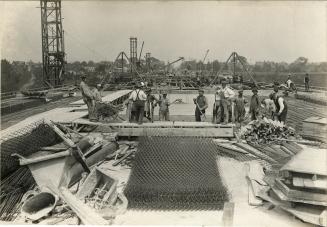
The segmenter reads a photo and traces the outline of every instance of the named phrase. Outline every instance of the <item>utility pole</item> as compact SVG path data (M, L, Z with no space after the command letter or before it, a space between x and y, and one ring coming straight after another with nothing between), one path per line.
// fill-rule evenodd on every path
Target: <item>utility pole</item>
M50 87L56 87L61 85L63 76L65 72L65 60L64 37L64 32L62 28L61 0L40 0L41 10L41 22L42 44L42 58L43 70L42 74L44 83Z
M149 53L146 53L146 64L147 72L150 72L151 66L151 53L147 52Z

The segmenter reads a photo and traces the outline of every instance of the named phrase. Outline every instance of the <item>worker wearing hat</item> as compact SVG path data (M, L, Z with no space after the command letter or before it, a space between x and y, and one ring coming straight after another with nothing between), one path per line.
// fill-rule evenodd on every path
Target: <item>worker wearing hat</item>
M260 107L261 105L258 94L258 89L255 87L253 87L252 90L253 95L252 95L250 103L250 107L249 112L251 115L251 120L257 120L259 112Z
M132 91L130 96L129 99L133 101L133 105L132 109L136 110L135 111L135 117L138 124L142 124L143 123L144 111L145 103L147 99L147 96L143 90L144 88L144 84L145 83L141 82L140 83L136 85L136 89Z
M222 120L222 109L221 96L220 91L221 91L220 87L217 86L216 88L215 97L215 101L213 107L213 114L212 123L217 124L215 123L220 123Z
M284 98L278 95L278 90L274 89L274 92L269 96L272 101L273 99L275 106L275 111L274 113L275 119L285 124L286 122L288 107L286 102Z
M195 113L195 120L198 122L204 121L205 115L205 111L208 107L208 103L207 99L204 95L204 90L200 88L199 91L198 89L199 95L195 98L193 99L195 106L196 104Z
M310 74L306 73L304 78L305 90L307 93L309 90L309 84L310 78L309 80L309 75Z
M227 86L227 81L228 80L224 79L221 81L222 87L219 92L221 100L222 116L222 117L221 121L223 121L223 124L227 124L229 121L230 116L229 112L231 112L232 105L232 101L235 97L235 93L232 89Z
M161 96L160 97L158 101L159 107L159 120L162 121L169 121L170 119L169 114L169 110L170 102L168 98L167 97L167 91L163 91Z
M89 120L92 121L97 121L97 118L95 114L95 99L93 94L90 88L86 83L86 75L82 74L84 75L81 75L81 79L80 88L82 95L84 103L87 105L88 109Z
M246 111L245 109L245 105L247 102L247 101L243 96L243 89L240 89L238 92L238 97L234 99L235 107L235 120L236 122L241 124L244 120Z
M148 118L152 123L154 119L153 118L154 109L158 100L152 93L152 89L151 88L147 88L145 92L147 96L147 99L145 103L145 114L146 118Z

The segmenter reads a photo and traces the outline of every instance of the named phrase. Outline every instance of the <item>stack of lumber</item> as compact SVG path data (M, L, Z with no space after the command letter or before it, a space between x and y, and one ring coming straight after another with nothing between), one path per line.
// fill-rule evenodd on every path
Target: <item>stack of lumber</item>
M291 160L282 167L279 172L279 176L274 179L274 181L266 181L271 186L271 190L269 194L269 198L264 198L267 200L304 221L323 226L327 226L327 170L326 166L327 154L327 150L321 149L306 148L306 149L293 156Z
M274 143L272 144L268 144L262 145L257 143L251 142L246 143L221 139L215 139L212 141L218 146L219 155L227 156L242 162L254 160L261 160L267 163L276 168L280 168L296 154L302 150L303 148L295 142L285 141L280 141L279 144Z
M308 138L318 140L323 142L327 142L327 118L319 117L312 117L305 119L303 122L303 129L302 136Z

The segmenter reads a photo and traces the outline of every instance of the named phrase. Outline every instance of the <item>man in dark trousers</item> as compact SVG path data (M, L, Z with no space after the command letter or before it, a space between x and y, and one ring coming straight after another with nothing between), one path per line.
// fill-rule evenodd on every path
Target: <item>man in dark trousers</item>
M249 113L251 114L251 120L257 120L257 119L259 112L260 104L261 106L258 94L258 91L256 87L255 86L252 90L253 94L251 98L250 105Z
M147 96L143 90L144 84L142 81L139 85L137 85L135 90L133 91L132 92L129 98L129 99L133 101L133 107L135 110L135 116L138 123L138 124L142 124L143 123L144 111L145 103L147 99Z
M278 91L274 90L275 91L271 94L270 94L269 98L274 101L275 107L276 107L274 115L277 120L285 124L286 123L287 113L288 108L287 105L286 101L282 97L278 95Z
M205 111L208 107L208 104L207 99L204 95L204 91L203 89L199 89L199 95L195 98L193 99L195 106L196 104L195 115L195 119L197 122L201 122L201 116L204 115L205 117Z
M305 87L305 91L308 92L309 90L309 77L308 73L306 73L304 79Z

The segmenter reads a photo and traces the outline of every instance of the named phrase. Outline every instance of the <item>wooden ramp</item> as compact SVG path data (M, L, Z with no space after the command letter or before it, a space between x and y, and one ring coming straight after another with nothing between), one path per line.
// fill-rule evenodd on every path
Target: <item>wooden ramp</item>
M218 124L214 124L207 122L189 122L175 121L147 123L140 124L126 122L118 123L91 122L87 119L77 119L70 122L63 122L63 123L69 124L77 128L83 125L90 125L106 127L118 133L119 136L176 136L199 137L212 137L216 138L220 137L229 138L234 137L234 125L232 124L222 125Z
M127 99L129 95L132 91L133 90L118 90L120 91L116 91L103 97L102 96L102 101L107 102L115 102L116 100L123 99L123 100ZM84 105L86 106L82 98L81 100L80 100L70 103L71 106L80 106Z

